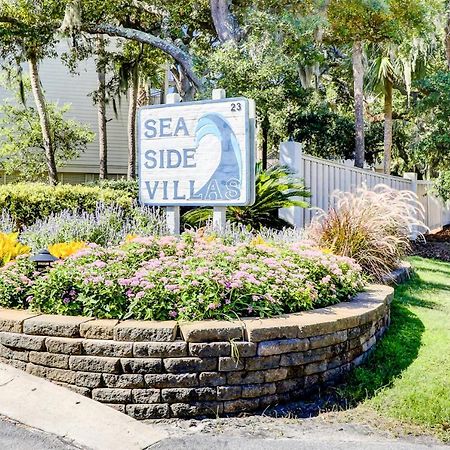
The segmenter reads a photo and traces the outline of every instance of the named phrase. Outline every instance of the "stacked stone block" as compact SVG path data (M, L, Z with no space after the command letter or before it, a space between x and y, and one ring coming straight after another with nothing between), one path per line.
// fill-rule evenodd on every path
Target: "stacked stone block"
M384 286L372 286L351 301L327 308L270 319L244 319L236 322L216 321L205 321L189 323L138 321L97 320L81 317L70 317L34 314L27 311L0 310L0 361L52 381L119 410L137 419L210 416L254 411L295 398L301 398L322 384L334 382L363 361L389 324L389 305L393 292L392 288Z

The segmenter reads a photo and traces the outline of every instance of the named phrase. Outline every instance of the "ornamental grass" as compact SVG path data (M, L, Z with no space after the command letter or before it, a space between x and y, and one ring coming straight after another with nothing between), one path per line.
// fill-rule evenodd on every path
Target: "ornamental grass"
M307 235L321 247L326 248L336 254L354 259L363 269L365 273L374 279L380 281L399 265L410 249L412 236L427 229L422 221L423 215L423 208L415 194L410 191L401 191L395 190L385 185L377 185L371 191L365 185L354 192L335 192L331 204L335 205L327 211L320 210L307 231Z

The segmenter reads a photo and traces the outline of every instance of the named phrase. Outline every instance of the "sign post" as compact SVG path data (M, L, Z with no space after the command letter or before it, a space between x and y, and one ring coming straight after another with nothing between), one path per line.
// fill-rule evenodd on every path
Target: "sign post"
M166 224L168 229L171 234L178 235L180 234L180 224L181 220L180 213L180 206L168 206L166 209ZM181 102L181 98L178 93L170 93L166 95L166 104L173 104Z
M213 228L221 230L225 229L226 223L226 207L221 206L213 207ZM214 89L212 92L212 99L215 100L226 99L226 91L223 89Z
M215 89L211 100L183 103L178 94L169 94L165 105L146 106L139 109L137 121L138 148L139 198L142 205L167 206L167 224L171 233L180 234L180 206L206 206L213 207L213 226L222 230L226 223L226 206L240 206L249 205L254 202L255 176L255 155L254 102L245 98L226 98L224 89Z

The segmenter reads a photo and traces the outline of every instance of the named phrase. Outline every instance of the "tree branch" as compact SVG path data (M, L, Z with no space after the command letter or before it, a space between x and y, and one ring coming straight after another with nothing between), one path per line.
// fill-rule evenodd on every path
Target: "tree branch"
M150 5L144 2L137 0L131 0L130 4L135 8L141 11L147 12L147 13L161 16L162 17L168 17L169 15L168 11L161 8L159 8L153 5Z
M203 85L202 81L198 78L193 69L193 63L190 55L172 43L146 32L134 29L108 24L100 24L95 26L85 27L83 29L86 33L93 34L106 34L110 36L120 37L142 43L147 44L159 49L170 56L182 66L186 74L196 88L202 91Z
M23 23L14 18L7 16L0 16L0 23L6 23L18 26L23 26Z
M231 2L228 0L210 0L210 6L212 19L219 39L222 43L230 41L237 42L242 38L242 31L240 28L236 18L230 10Z

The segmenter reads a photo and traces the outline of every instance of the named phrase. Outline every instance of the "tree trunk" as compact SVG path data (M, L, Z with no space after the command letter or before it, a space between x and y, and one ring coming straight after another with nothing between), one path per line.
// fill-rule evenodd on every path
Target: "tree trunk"
M138 94L137 101L137 107L140 107L151 104L151 98L148 93L147 87L143 81L141 80L139 84Z
M447 15L447 23L445 29L445 44L446 56L448 68L450 71L450 5L449 8Z
M58 182L58 178L55 157L55 150L52 136L50 123L46 103L39 76L37 59L33 54L29 59L29 67L31 86L37 112L39 117L44 149L45 149L45 155L48 171L49 183L55 186Z
M263 170L267 169L268 163L268 144L269 126L269 122L267 118L264 118L264 119L261 124L262 136L262 166Z
M195 96L196 90L195 86L191 82L184 70L183 67L177 64L176 67L171 70L173 76L175 81L177 91L181 98L185 102L193 101Z
M240 28L236 18L231 11L232 1L228 0L210 0L210 4L211 14L216 32L221 43L230 41L237 42L242 38L242 31Z
M389 175L391 170L392 138L393 140L393 83L390 78L386 78L384 82L385 89L384 100L384 164L383 162L384 173Z
M128 115L128 163L127 178L130 180L136 178L136 129L135 124L137 105L139 83L138 68L138 64L135 64L132 70L130 84L128 91L129 108Z
M97 72L98 81L97 104L98 126L99 152L99 179L107 179L107 132L106 109L106 80L105 67L104 40L102 36L99 36L97 40L97 51L98 55Z
M362 42L358 41L353 43L352 62L353 69L354 91L355 126L355 166L362 168L364 165L365 154L364 131L364 95L363 88L364 74L363 59Z

